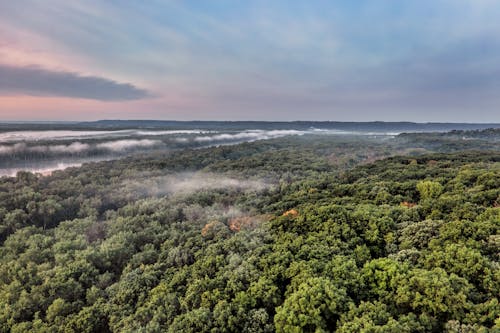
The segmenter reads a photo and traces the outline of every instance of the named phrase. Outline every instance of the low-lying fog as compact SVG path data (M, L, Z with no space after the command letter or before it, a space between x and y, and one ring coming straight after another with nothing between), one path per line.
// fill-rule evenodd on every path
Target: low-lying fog
M136 193L140 196L160 196L170 194L189 194L197 192L201 190L206 190L229 189L247 191L261 191L272 186L261 180L244 180L225 176L213 173L199 172L186 172L160 176L145 176L136 181L128 181L122 185L131 193Z
M69 166L78 166L87 161L114 159L133 154L157 150L166 150L204 147L218 145L232 144L277 138L288 136L317 135L374 135L393 136L399 133L387 133L357 132L311 128L307 130L284 129L270 130L258 129L236 130L211 130L195 129L185 130L149 130L139 129L117 130L48 130L8 131L0 133L0 176L12 176L21 170L42 173L49 173L54 170L63 169Z
M4 176L15 177L18 171L29 171L33 173L36 173L44 175L50 175L54 171L59 170L63 170L67 168L74 167L80 167L84 162L79 163L57 162L42 162L35 166L30 166L11 168L6 167L4 168L0 168L0 176ZM90 162L89 160L85 162Z
M136 129L138 130L126 130L90 131L68 130L52 130L30 131L16 131L0 133L0 143L7 142L32 141L52 140L93 139L104 139L124 137L151 136L185 134L201 134L210 133L210 131L198 130L153 130L149 131Z

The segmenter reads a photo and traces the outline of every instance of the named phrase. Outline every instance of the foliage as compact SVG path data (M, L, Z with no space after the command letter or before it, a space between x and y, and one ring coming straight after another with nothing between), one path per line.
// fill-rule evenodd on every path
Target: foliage
M371 144L378 155L360 157L352 163L371 161L348 170L349 162L332 159L332 154L346 144L345 154L358 145L363 152L367 142L332 142L302 138L298 140L278 140L176 152L167 156L153 155L85 165L44 177L27 173L0 179L0 332L327 332L488 332L500 328L499 230L500 226L500 154L496 152L468 152L391 157L372 162L392 152L385 145ZM165 179L187 171L201 175L194 190L165 191ZM204 186L200 179L214 177L234 180L234 186Z

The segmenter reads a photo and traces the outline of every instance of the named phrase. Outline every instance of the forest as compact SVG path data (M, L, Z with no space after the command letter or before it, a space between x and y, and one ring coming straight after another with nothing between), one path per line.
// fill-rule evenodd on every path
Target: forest
M409 332L496 332L500 330L500 129L427 134L400 134L393 138L360 136L288 136L231 145L137 152L115 160L89 163L44 175L21 171L14 177L0 177L0 332Z

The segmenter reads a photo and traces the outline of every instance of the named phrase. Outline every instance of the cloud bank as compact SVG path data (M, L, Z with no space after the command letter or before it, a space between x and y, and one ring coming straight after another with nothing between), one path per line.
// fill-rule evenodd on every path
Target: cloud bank
M148 91L139 88L129 83L120 83L110 79L96 76L84 76L76 73L61 71L54 71L37 67L33 67L29 66L21 67L5 65L0 64L0 94L14 94L40 96L49 96L79 98L103 101L120 101L144 99L152 95Z

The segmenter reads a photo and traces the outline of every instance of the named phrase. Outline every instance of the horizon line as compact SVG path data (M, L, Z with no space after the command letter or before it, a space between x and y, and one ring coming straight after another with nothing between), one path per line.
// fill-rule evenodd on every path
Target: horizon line
M394 121L376 120L359 121L351 120L353 121L339 120L202 120L198 119L192 120L157 119L98 119L96 120L0 120L0 124L57 124L55 123L64 124L78 124L85 123L108 122L176 122L180 123L199 122L203 122L208 123L213 122L240 123L250 122L259 123L387 123L391 124L392 123L425 124L459 124L482 125L500 125L500 122L469 122L425 121L421 122L417 121L401 120Z

